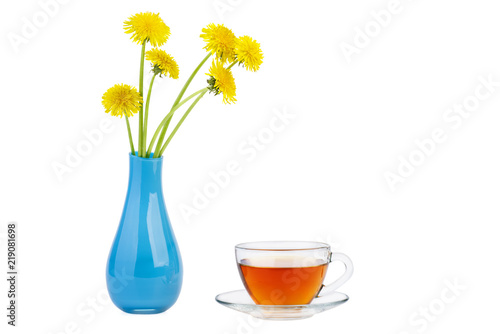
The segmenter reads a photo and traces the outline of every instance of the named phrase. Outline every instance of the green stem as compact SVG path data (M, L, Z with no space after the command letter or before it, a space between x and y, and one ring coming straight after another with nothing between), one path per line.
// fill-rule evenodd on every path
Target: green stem
M209 59L212 54L209 52L207 55L200 63L195 69L184 85L177 97L171 109L171 110L178 104L194 77L198 72L205 62ZM155 157L156 155L160 149L162 144L169 125L170 123L170 119L168 119L164 125L161 133L155 151Z
M227 67L228 70L232 68L238 61L234 61L231 65Z
M213 54L209 53L207 55L200 63L193 72L184 85L176 99L172 107L173 107L177 104L178 104L194 77L203 65L210 57Z
M138 156L141 157L143 156L142 148L143 148L142 140L143 142L143 115L144 107L142 103L139 113L139 123ZM141 55L140 68L139 89L140 96L143 97L143 89L144 67L144 57L145 53L146 41L144 41L142 45Z
M160 132L160 131L166 122L170 120L174 112L184 104L191 99L206 89L207 88L203 88L192 94L176 105L164 118L157 128L154 134L147 151L147 156L150 156L152 149L157 138Z
M135 151L133 143L132 135L130 125L127 114L125 113L126 124L127 126L129 141L131 150L131 154L134 155L135 155Z
M176 133L179 128L187 117L192 109L193 109L198 102L205 94L208 90L208 88L205 88L203 92L198 96L185 113L180 120L170 135L162 148L161 147L160 156L161 156L172 139Z
M157 74L154 74L151 80L148 92L145 108L144 122L144 126L142 144L143 145L142 150L143 154L146 150L147 134L148 118L148 114L150 101L152 89L155 78ZM147 153L145 157L150 157Z

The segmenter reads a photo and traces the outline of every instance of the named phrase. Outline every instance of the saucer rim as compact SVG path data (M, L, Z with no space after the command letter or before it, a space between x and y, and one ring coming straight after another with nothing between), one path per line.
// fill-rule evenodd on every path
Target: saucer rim
M237 304L244 305L253 305L258 307L273 308L282 308L280 309L287 308L305 308L311 306L312 301L308 304L283 305L269 305L257 304L252 301L253 304L245 303L236 303L226 302L218 299L218 297L224 294L239 292L244 292L250 297L245 289L238 289L217 294L215 297L215 300L222 305L233 305ZM339 291L333 291L331 293L316 297L313 300L335 294L339 294L344 296L344 299L337 301L343 303L347 302L350 298L347 294ZM327 303L333 303L331 302L324 302ZM318 305L317 303L313 305Z

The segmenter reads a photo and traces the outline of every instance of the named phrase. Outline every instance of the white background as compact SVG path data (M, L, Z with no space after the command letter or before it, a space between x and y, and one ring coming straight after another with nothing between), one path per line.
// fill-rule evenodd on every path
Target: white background
M472 98L482 76L500 82L500 23L497 2L489 0L460 1L400 0L399 10L379 32L371 12L387 9L391 1L264 1L252 0L190 1L66 1L25 43L13 48L8 36L21 35L23 26L42 11L39 1L3 1L0 8L1 46L0 56L2 117L0 131L3 150L0 167L1 262L5 264L5 225L12 220L19 223L19 327L10 329L3 314L1 328L20 333L132 333L136 332L271 333L333 332L338 333L444 333L497 332L500 294L499 246L497 230L499 193L500 87L496 87L459 126L442 118L447 109ZM101 97L106 88L121 82L137 86L140 48L123 33L122 24L127 17L139 11L159 12L173 33L165 47L180 65L180 80L165 80L155 87L151 105L150 134L166 112L183 83L204 55L200 29L211 22L227 24L237 35L247 34L260 41L265 57L260 71L254 74L235 67L238 103L226 107L220 97L206 96L193 111L165 153L163 185L170 216L183 255L185 277L181 295L174 307L161 315L139 316L122 313L105 298L105 264L122 210L128 179L128 144L124 119L113 119L102 110ZM234 261L233 246L241 241L274 240L321 240L352 257L356 273L340 290L351 297L348 303L307 320L291 322L258 322L214 302L217 293L242 288ZM196 189L202 190L211 180L208 173L222 171L230 160L239 161L242 170L197 214L187 219L180 212L180 205L192 205ZM429 138L437 127L447 136L392 192L384 173L397 173L399 158L419 157L415 141ZM58 179L52 165L56 162L64 164L68 153L87 139L82 132L96 130L103 119L112 120L112 129L75 168ZM252 160L237 149L268 127L275 110L287 110L295 116ZM353 45L358 29L372 28L370 41L348 60L341 50L342 43ZM439 300L448 280L463 287L449 304ZM205 85L207 66L191 85L190 93ZM7 304L5 279L1 285L2 306ZM225 6L225 12L218 12L214 5ZM427 321L421 314L430 308ZM333 281L334 269L326 279Z

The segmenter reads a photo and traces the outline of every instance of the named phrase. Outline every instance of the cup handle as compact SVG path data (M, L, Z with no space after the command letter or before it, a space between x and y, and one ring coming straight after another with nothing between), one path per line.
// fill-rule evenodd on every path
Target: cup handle
M343 263L345 267L345 271L344 274L331 284L327 285L322 285L316 297L320 297L323 295L329 294L333 292L342 285L348 281L351 277L353 273L353 264L350 258L346 255L342 253L331 253L330 251L329 262L330 263L334 261L339 261Z

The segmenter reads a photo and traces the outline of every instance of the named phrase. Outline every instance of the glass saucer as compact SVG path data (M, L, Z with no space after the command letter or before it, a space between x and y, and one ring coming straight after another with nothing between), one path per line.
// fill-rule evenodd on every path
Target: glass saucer
M347 295L339 292L335 292L314 298L310 304L304 305L256 305L248 294L246 290L238 290L220 294L215 297L216 301L225 306L232 309L249 314L257 318L271 320L295 320L308 318L318 313L331 309L344 303L350 298Z

